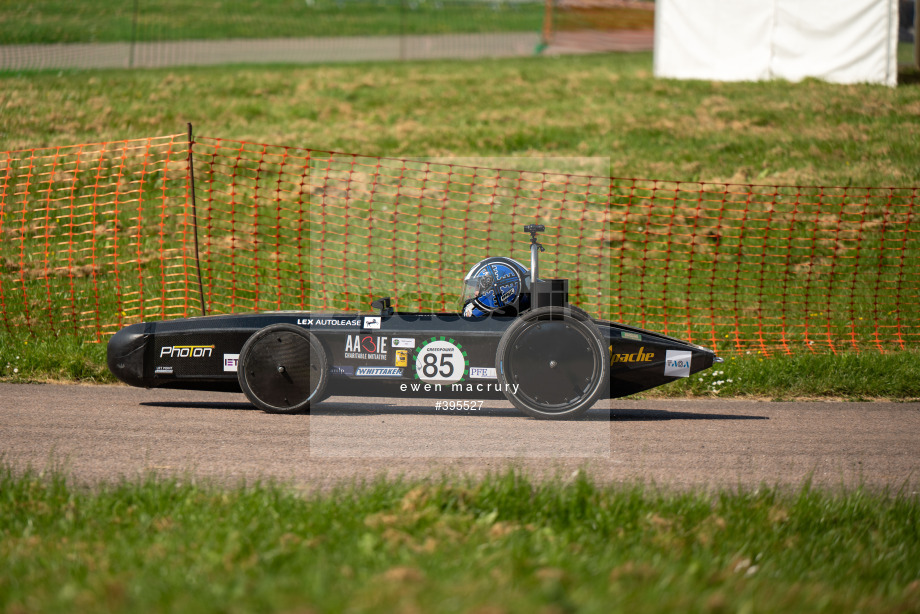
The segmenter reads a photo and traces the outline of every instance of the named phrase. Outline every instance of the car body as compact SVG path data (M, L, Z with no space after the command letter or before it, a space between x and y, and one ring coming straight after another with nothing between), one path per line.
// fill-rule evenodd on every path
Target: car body
M517 382L499 377L504 368L498 346L518 317L465 318L455 313L399 313L387 315L293 312L271 312L254 314L224 315L140 323L123 328L108 342L108 366L119 379L133 386L240 391L240 358L244 346L261 330L291 331L297 329L312 336L321 346L322 358L316 349L307 350L310 362L322 364L327 373L318 395L310 395L313 403L326 396L423 397L452 398L506 398L520 393L512 388ZM608 320L572 320L594 326L603 342L605 369L593 364L591 353L570 357L582 370L607 374L595 399L620 397L649 389L709 368L717 359L713 351L666 336ZM559 331L530 332L532 357L518 356L519 370L536 374L531 386L538 385L540 364L560 361ZM534 391L543 398L549 391ZM556 405L562 399L550 399ZM548 320L549 327L558 321Z
M532 237L531 279L524 309L470 316L457 313L395 313L388 298L376 300L373 313L324 313L283 311L202 317L138 323L124 328L109 339L108 367L120 380L133 386L242 391L255 406L272 413L304 412L328 396L418 397L482 399L503 397L531 417L564 419L582 416L598 399L621 397L687 377L720 361L711 350L674 338L616 322L594 319L568 302L568 280L541 280L538 275L536 234L542 227L526 226Z

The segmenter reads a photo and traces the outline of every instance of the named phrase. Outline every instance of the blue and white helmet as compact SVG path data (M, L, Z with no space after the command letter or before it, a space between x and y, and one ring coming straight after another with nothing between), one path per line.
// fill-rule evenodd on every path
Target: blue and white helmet
M515 309L522 310L529 307L530 277L529 271L520 263L510 258L502 257L492 257L481 261L472 267L465 277L462 297L463 315L467 317L486 315L495 311Z

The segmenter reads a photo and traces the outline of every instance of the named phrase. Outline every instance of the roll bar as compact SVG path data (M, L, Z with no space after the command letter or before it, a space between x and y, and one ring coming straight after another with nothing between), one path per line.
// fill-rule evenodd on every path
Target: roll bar
M530 233L531 237L531 264L530 268L531 278L531 286L539 279L539 260L538 256L539 252L545 251L544 247L537 241L537 232L545 232L545 226L537 224L524 225L524 231Z

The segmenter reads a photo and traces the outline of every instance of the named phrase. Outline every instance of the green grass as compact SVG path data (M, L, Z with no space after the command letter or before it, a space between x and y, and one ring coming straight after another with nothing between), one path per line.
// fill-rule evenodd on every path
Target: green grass
M17 382L60 381L71 381L87 383L113 383L117 381L107 368L106 361L106 345L102 343L93 343L72 335L38 337L0 332L0 381Z
M218 67L164 70L52 72L0 75L0 151L181 132L190 120L201 135L387 156L609 156L612 176L797 185L911 186L920 183L920 170L914 161L920 138L916 116L920 109L920 87L912 83L895 88L863 85L839 86L818 81L746 83L658 80L651 77L651 54L613 54L596 56L460 62L436 62L303 67Z
M201 39L358 36L524 31L537 32L541 29L544 9L541 2L520 2L455 0L139 0L136 13L133 2L114 3L103 0L38 0L22 3L0 1L0 45L46 43L88 43Z
M829 397L857 400L877 398L912 400L920 399L920 351L914 349L888 354L865 353L861 354L846 353L834 355L801 353L789 356L764 357L755 352L750 355L727 358L724 363L715 365L711 369L643 394L656 397L699 396L732 397L741 398L748 396L771 398L777 400Z
M6 467L0 473L0 610L8 612L312 611L565 612L713 612L918 611L920 599L916 562L920 559L920 507L915 493L852 490L840 493L813 490L807 485L793 492L763 486L754 490L672 493L646 485L597 487L583 474L537 482L514 470L475 481L451 478L341 486L329 493L305 495L275 483L224 489L183 479L147 479L84 488L72 485L61 472L16 474Z
M627 611L920 612L920 522L916 493L770 488L709 493L659 491L651 485L597 487L583 476L536 483L514 471L479 481L376 482L308 496L276 483L224 489L186 479L149 479L87 488L71 484L61 471L15 473L6 464L0 467L0 612L284 611L593 612ZM0 74L0 151L177 133L191 120L200 135L391 156L607 156L614 176L810 185L919 185L920 93L914 68L904 72L901 87L833 86L819 82L734 84L653 80L650 54L490 61L322 66ZM918 350L889 354L738 356L703 374L654 390L646 395L881 398L920 399ZM40 322L36 336L0 329L0 381L113 381L105 366L105 346L68 335L49 337ZM26 35L30 43L62 34L52 28ZM1 2L0 16L29 7ZM118 40L122 34L96 32L90 40ZM67 306L61 303L57 328L67 328ZM68 40L87 35L76 28Z

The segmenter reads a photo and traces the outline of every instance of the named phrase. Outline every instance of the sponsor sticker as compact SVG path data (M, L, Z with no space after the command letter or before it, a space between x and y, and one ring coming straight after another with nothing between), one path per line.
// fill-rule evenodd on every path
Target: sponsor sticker
M344 358L348 359L369 360L387 360L387 346L388 338L370 335L347 335L346 340L344 354Z
M398 367L406 367L408 362L408 350L404 349L400 349L395 351L395 365Z
M296 320L298 325L309 327L314 326L337 327L355 326L356 327L361 325L361 320L357 318L300 318Z
M467 371L469 362L466 353L454 339L447 338L443 337L432 337L416 350L413 356L415 368L415 377L424 382L434 384L451 384L462 381Z
M395 367L358 367L355 374L356 376L365 377L397 377L402 375L403 369Z
M416 342L414 338L392 338L391 343L392 347L397 348L401 348L414 349L416 345Z
M380 329L381 325L381 316L374 316L372 317L364 317L363 322L363 328L368 329Z
M654 360L654 352L644 352L644 346L639 348L638 352L626 353L614 353L612 344L609 347L611 354L611 366L617 363L624 363L647 362Z
M214 345L178 345L176 346L163 346L160 351L159 358L208 358L212 356Z
M173 367L169 366L159 366L161 367L156 367L155 372L156 375L173 375Z
M676 377L690 377L690 369L692 352L688 351L667 350L666 355L665 368L664 375Z
M330 374L338 375L353 376L355 373L355 366L331 366L329 370Z
M239 354L223 354L223 372L236 372L238 368Z
M496 369L494 368L470 367L470 379L497 379Z
M641 334L627 331L622 331L621 334L622 338L638 341L642 340Z

